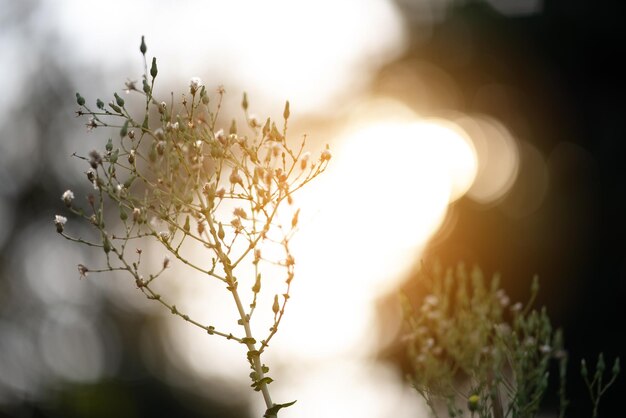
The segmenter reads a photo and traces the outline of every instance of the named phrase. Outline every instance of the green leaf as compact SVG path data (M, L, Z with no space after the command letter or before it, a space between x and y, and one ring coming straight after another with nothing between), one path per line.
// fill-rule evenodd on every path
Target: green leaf
M273 418L277 417L278 412L282 409L291 406L297 402L298 401L292 401L292 402L281 404L274 404L272 407L267 409L263 417L266 418Z

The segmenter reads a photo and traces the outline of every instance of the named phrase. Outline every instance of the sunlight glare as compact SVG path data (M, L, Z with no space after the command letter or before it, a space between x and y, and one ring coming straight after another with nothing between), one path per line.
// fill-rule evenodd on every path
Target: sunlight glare
M415 263L419 261L420 252L442 223L449 203L464 193L471 185L477 169L474 150L467 138L445 121L419 120L415 115L411 121L404 115L371 123L357 124L336 142L332 164L321 180L299 196L298 202L309 214L293 241L298 264L298 282L293 295L299 299L284 323L284 336L279 345L292 356L317 357L335 353L368 353L374 349L374 334L370 328L374 317L373 300L394 288Z

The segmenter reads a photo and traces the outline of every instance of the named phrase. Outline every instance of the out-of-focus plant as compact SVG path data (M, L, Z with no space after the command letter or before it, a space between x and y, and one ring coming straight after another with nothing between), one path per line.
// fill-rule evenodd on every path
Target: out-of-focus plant
M294 149L287 139L287 123L290 116L289 101L285 104L281 129L268 118L263 124L248 113L248 97L244 94L242 104L247 126L244 134L233 119L227 132L217 127L224 90L219 88L213 100L199 78L192 77L188 91L176 105L173 92L167 102L156 99L154 91L158 71L156 58L152 59L150 69L146 60L146 45L142 37L140 48L144 61L144 73L141 83L127 81L125 92L144 97L145 105L139 117L132 115L123 97L117 92L108 104L98 98L93 109L77 92L78 116L88 116L87 129L111 128L116 132L101 151L95 150L84 156L74 155L90 165L85 175L93 187L85 208L78 204L72 191L63 192L62 199L71 214L90 223L97 232L98 240L88 240L73 235L66 230L67 217L57 215L54 220L57 231L66 239L103 250L105 258L104 267L94 268L79 264L78 269L82 277L92 273L120 271L129 273L139 291L177 316L208 333L245 346L253 389L262 393L266 406L265 417L276 417L279 410L294 403L275 404L270 396L268 366L261 360L284 316L294 275L295 260L290 250L290 240L298 225L299 209L294 208L293 194L323 172L332 156L327 147L316 160L304 151L305 139ZM185 267L222 283L232 298L238 321L238 332L222 330L212 325L202 323L183 312L165 295L158 293L155 285L169 266L173 258ZM271 307L273 320L266 335L254 335L251 325L264 280L263 272L269 268L283 272L284 292L275 295ZM147 249L139 247L146 240L156 241L169 253L157 267L146 265L142 256ZM201 264L186 253L183 243L194 242L208 253ZM251 263L251 289L240 288L242 265ZM244 304L242 293L248 291L249 304Z
M403 308L409 331L406 338L408 356L413 370L408 378L437 418L443 409L451 417L467 416L485 418L527 418L535 416L548 387L550 362L556 360L559 372L559 417L564 418L567 402L565 389L568 355L564 349L561 331L553 329L545 308L536 311L533 307L539 288L538 277L533 278L529 303L511 303L508 296L499 286L499 278L496 274L487 284L482 273L476 266L469 273L463 264L444 270L437 264L430 270L423 269L419 283L423 297L419 309L414 309L406 295L402 295ZM600 398L616 378L619 371L619 358L615 363L612 380L602 386L604 363L601 355L593 380L588 382L585 362L582 369L594 404L593 418L597 417L597 408Z

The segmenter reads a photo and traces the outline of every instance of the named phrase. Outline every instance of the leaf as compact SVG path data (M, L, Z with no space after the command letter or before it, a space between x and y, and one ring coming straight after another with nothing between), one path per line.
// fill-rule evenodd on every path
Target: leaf
M286 408L290 406L291 406L297 402L297 400L294 401L282 404L275 404L270 408L267 409L263 417L266 418L276 418L278 413L282 408Z

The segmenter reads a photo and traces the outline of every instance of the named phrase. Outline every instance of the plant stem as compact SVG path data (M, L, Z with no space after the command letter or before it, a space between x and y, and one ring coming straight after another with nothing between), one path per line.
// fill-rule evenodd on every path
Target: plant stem
M230 270L227 274L227 279L240 316L241 321L244 327L245 333L247 338L253 338L248 318L246 314L237 290L237 285L234 281ZM259 381L265 378L259 353L250 357ZM266 383L262 383L260 387L265 403L268 409L274 405L272 401L268 386ZM246 343L249 352L257 352L256 343Z

